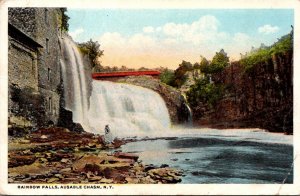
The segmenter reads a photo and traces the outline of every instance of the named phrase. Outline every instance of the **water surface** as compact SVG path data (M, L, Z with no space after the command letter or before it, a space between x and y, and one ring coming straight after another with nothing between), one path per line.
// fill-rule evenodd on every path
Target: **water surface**
M288 136L258 131L226 131L215 130L211 131L194 134L184 135L171 140L161 139L129 143L122 147L122 151L138 153L144 164L152 164L159 166L163 164L167 164L171 167L177 168L183 170L185 175L182 178L182 183L233 183L237 184L272 183L293 183L293 172L291 169L293 158L292 136Z

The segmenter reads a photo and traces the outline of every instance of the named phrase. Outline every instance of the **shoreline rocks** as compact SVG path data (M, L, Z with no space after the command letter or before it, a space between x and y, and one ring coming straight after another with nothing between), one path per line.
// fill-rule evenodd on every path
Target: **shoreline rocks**
M164 167L150 167L144 166L137 155L132 153L126 153L118 151L114 153L107 152L107 149L115 149L126 143L137 141L132 139L128 140L118 140L108 146L103 143L102 136L84 132L80 133L71 132L67 129L58 127L53 127L49 128L44 128L29 134L23 138L10 138L9 142L8 163L8 178L9 183L72 183L87 183L91 184L108 183L116 183L120 184L129 183L142 183L146 184L151 183L177 183L181 181L180 177L183 173L164 164Z

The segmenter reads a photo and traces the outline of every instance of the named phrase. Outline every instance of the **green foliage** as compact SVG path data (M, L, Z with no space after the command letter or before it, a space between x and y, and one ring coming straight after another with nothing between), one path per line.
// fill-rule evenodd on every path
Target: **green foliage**
M174 75L175 77L173 86L179 88L184 84L187 79L187 76L185 75L187 71L189 71L193 70L193 65L189 62L183 60L181 64L179 64L179 67L175 70Z
M264 62L268 62L271 58L270 53L268 48L261 48L246 58L242 59L240 61L244 67L245 72L249 72L248 73L252 71L255 64L256 65Z
M84 43L80 43L78 46L79 50L84 54L88 55L91 64L93 68L98 65L100 65L99 59L103 54L104 51L102 50L100 50L100 45L97 41L93 41L91 38L90 40Z
M240 60L240 62L244 67L245 72L248 73L252 71L254 66L263 63L268 65L272 58L272 55L281 55L285 53L293 50L293 38L292 34L293 32L290 33L282 37L275 43L270 47L263 47L263 46L253 52L252 52L244 58Z
M279 41L275 43L270 50L270 53L274 55L280 54L284 54L285 52L292 51L293 49L293 34L292 34L293 32L290 33L282 37L278 40Z
M189 71L193 69L193 65L189 62L183 60L181 64L179 64L179 67L187 71Z
M224 86L222 85L218 85L210 82L208 77L205 77L205 78L197 80L196 82L190 89L187 93L187 99L190 105L194 107L198 105L200 101L201 102L205 104L207 104L211 107L212 107L223 97L224 91Z
M62 22L61 20L62 24L62 30L67 31L69 30L69 24L68 22L70 18L66 13L67 12L67 8L61 8L62 14L62 20L61 18Z
M202 57L202 59L200 63L200 70L201 72L206 74L210 73L210 68L209 61L204 57Z
M175 76L174 71L171 70L166 68L167 69L164 69L161 73L159 77L161 81L162 82L168 85L173 86L174 84Z
M208 71L211 73L216 73L220 72L226 67L229 65L229 57L227 56L227 52L226 54L222 48L219 53L218 51L213 58Z
M200 65L197 61L193 66L193 69L200 69Z
M229 58L223 49L221 49L219 53L218 51L213 58L211 64L205 57L201 56L202 59L200 63L199 67L202 73L206 74L212 74L221 72L225 67L229 65Z

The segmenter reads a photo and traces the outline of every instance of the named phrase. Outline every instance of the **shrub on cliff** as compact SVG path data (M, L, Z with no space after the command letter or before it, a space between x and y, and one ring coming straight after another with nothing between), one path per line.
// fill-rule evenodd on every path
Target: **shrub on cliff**
M273 55L283 54L285 53L293 50L293 32L290 32L290 33L286 35L281 37L272 47L270 50L270 53Z
M243 59L242 58L241 63L244 67L245 72L249 73L250 72L253 70L254 65L257 65L261 63L268 63L269 60L271 60L270 49L268 48L259 48L258 50L246 58Z
M229 57L228 57L226 52L222 49L221 48L220 52L216 52L216 53L211 62L208 61L205 57L201 56L202 59L201 60L199 67L202 73L207 74L205 75L211 74L218 73L222 71L226 67L229 65Z
M187 93L187 99L189 103L192 107L196 107L201 101L203 104L207 104L211 107L212 107L223 97L224 91L224 86L220 84L215 84L210 82L208 77L206 77L202 79L198 79L196 82L190 89Z
M67 8L61 8L62 16L61 20L62 24L61 23L62 27L62 30L67 31L69 30L69 24L68 22L70 18L66 13L67 12Z
M245 57L240 60L240 63L244 66L244 70L247 74L248 73L252 71L254 66L263 63L267 65L271 62L272 56L273 55L283 55L288 52L291 52L293 49L293 32L290 32L290 33L286 35L281 37L278 41L271 46L269 47L262 46L256 50L255 50Z
M216 73L220 72L226 67L229 65L229 58L223 49L221 49L219 53L218 51L213 58L211 63L209 67L209 72L212 73Z
M159 77L161 81L162 82L168 85L173 86L174 84L175 77L174 73L175 72L171 70L166 68L167 69L164 69L161 73Z
M209 74L210 72L210 66L209 62L206 58L201 56L202 60L201 58L200 66L199 67L201 72L205 74Z
M174 77L174 82L173 86L179 88L184 84L187 79L186 73L187 71L191 71L193 69L193 65L189 62L183 60L181 64L179 64L179 67L175 70L174 74L175 78Z

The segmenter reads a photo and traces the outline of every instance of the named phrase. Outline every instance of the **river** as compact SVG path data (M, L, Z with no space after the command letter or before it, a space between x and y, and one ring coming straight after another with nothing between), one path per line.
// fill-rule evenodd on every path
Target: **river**
M293 160L293 137L280 134L270 133L255 129L241 130L189 129L172 127L168 110L164 101L159 94L149 89L127 84L97 81L92 81L92 92L89 100L87 91L88 81L86 75L90 75L83 68L84 63L75 43L67 35L61 39L62 55L61 64L64 87L65 109L72 111L73 121L82 125L84 129L99 134L104 134L104 126L109 125L112 136L121 138L128 137L168 137L168 139L159 139L129 143L122 147L122 151L138 153L141 160L146 164L153 164L158 165L167 164L171 167L182 169L185 175L182 179L182 183L283 183L293 183L293 177L291 167Z
M182 183L194 184L207 183L259 184L264 183L293 183L293 172L292 168L293 156L293 136L266 132L256 129L234 130L198 129L186 129L162 134L162 136L168 135L170 138L141 141L126 144L122 148L123 152L137 153L144 164L152 164L158 166L165 164L183 171ZM179 136L174 138L175 135Z

